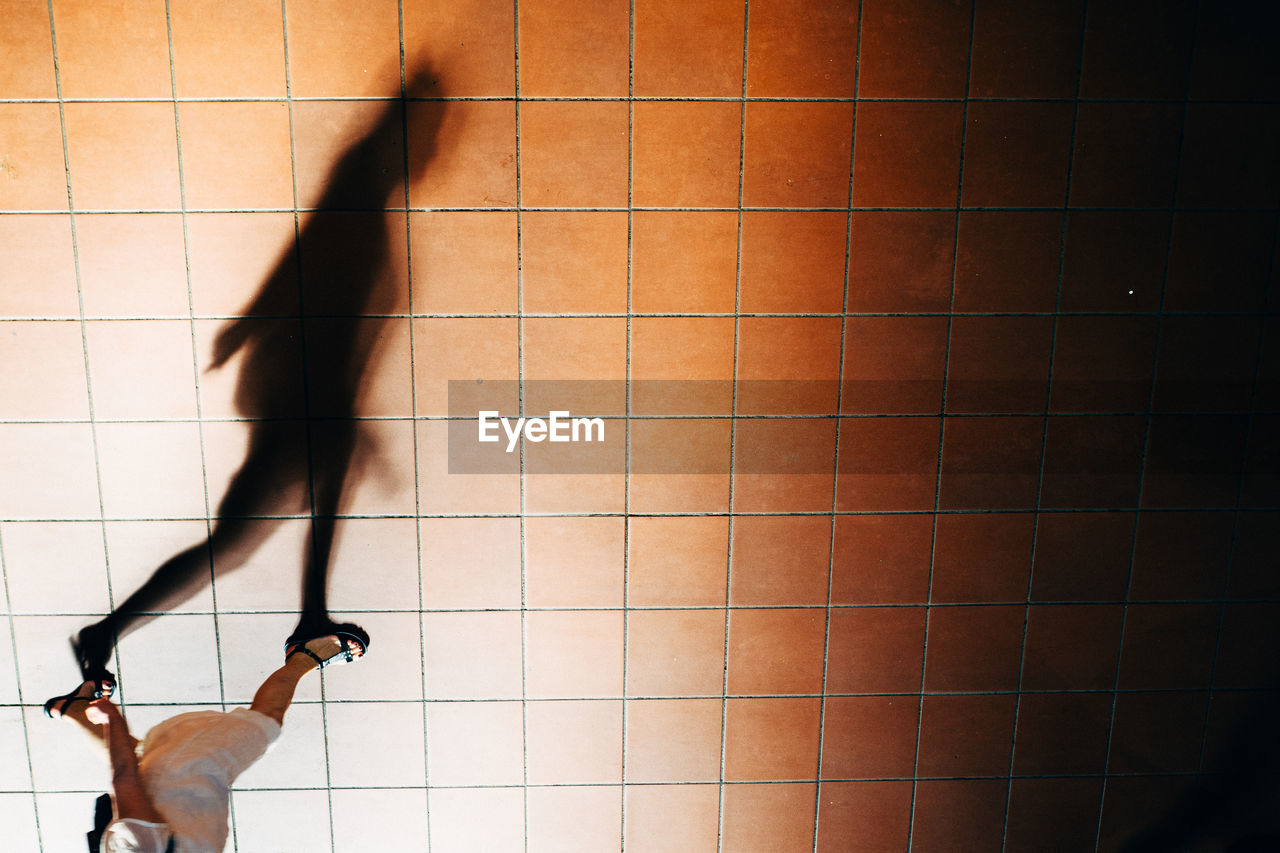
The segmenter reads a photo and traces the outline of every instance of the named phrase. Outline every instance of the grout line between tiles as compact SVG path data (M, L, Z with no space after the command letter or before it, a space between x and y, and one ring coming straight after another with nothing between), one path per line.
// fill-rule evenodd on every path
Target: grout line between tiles
M924 637L921 650L921 696L917 706L917 724L914 751L907 847L911 848L914 837L918 799L918 784L924 711L924 696L927 671L930 618L933 606L933 588L937 555L937 533L943 481L943 459L948 412L947 393L951 363L951 348L954 316L948 314L940 410L944 414L940 417L934 499L934 511L930 535L930 553L927 592L928 605L925 610ZM976 3L971 3L970 13L960 148L954 215L949 313L955 310L960 219L963 194L965 162L964 158L969 122L969 96L972 86L973 46L973 31L976 18Z
M14 681L17 716L21 726L23 742L22 754L25 760L28 779L31 783L35 831L38 844L43 851L43 843L39 816L38 799L34 796L35 782L34 768L31 756L31 740L19 670L18 645L8 577L8 569L4 545L4 528L0 524L0 581L3 585L1 592L8 612L4 615L10 642L10 658Z
M527 489L526 446L522 440L519 447L519 512L521 673L522 799L522 850L529 853L529 751L528 642ZM520 35L520 17L519 0L513 2L513 61L515 94L514 106L515 117L516 271L517 325L517 394L518 412L523 414L525 406L524 301L524 272L523 187Z
M632 459L632 420L633 398L632 380L633 290L633 247L635 156L635 96L634 86L635 64L635 27L636 17L635 0L629 0L628 17L628 142L627 165L627 262L626 269L625 416L623 490L622 581L621 715L620 800L619 826L621 851L625 853L627 842L628 731L630 704L628 700L628 655L629 651L631 499L630 490Z
M1099 804L1094 846L1100 845L1106 813L1107 779L1112 774L1111 763L1126 638L1129 627L1128 620L1131 601L1133 574L1141 513L1134 513L1124 602L1121 606L1120 632L1116 650L1113 686L1113 698L1109 715L1103 778L1098 800ZM1199 0L1195 1L1192 14L1191 36L1188 41L1188 71L1181 108L1182 113L1174 161L1177 165L1172 184L1166 239L1167 248L1162 269L1158 316L1163 316L1167 297L1169 274L1173 251L1173 235L1176 216L1172 206L1176 203L1180 184L1182 160L1189 116L1187 98L1191 83L1190 63L1194 59L1199 13ZM1155 405L1161 345L1165 323L1163 318L1157 323L1151 362L1147 411L1144 424L1137 506L1142 507L1147 485L1147 462L1151 444L1152 421Z

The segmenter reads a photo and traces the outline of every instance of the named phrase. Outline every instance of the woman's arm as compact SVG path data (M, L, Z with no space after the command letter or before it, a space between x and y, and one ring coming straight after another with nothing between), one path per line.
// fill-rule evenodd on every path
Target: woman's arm
M99 699L90 704L85 715L92 722L103 724L112 767L115 813L117 819L134 818L158 824L166 822L155 808L145 787L138 767L135 749L137 741L130 734L127 723L117 707L106 699Z

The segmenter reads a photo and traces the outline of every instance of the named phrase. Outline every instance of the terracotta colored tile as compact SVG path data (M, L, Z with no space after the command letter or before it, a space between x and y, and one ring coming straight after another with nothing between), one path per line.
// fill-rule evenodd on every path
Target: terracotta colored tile
M196 416L194 369L191 356L190 328L186 321L143 321L93 322L86 327L90 381L94 392L95 417L106 419L173 418L190 418Z
M1051 417L1045 436L1044 467L1039 500L1042 507L1065 508L1121 508L1135 506L1139 497L1145 423L1141 417L1113 416Z
M1275 90L1277 75L1275 59L1265 47L1265 34L1274 24L1274 9L1249 3L1219 4L1198 14L1192 77L1189 89L1192 99L1264 100Z
M836 313L842 310L846 267L848 220L845 213L806 212L748 212L743 215L742 287L741 310L748 312L773 313ZM780 281L786 281L786 287L777 286Z
M826 516L746 516L736 519L733 530L733 560L730 589L730 604L738 606L793 604L826 604L830 568L831 518Z
M525 495L525 508L529 512L590 514L595 513L622 513L625 505L625 475L621 473L599 473L595 474L541 474L526 480ZM621 454L616 454L606 468L622 472Z
M1119 605L1034 605L1029 609L1024 651L1022 685L1026 690L1098 690L1110 688L1114 683L1122 628L1123 610Z
M81 295L86 316L146 317L169 316L185 317L189 314L182 218L176 214L112 214L77 216L76 229Z
M632 700L627 703L627 779L629 783L718 781L720 775L721 751L722 703L719 699L675 699L671 700Z
M217 336L229 326L227 321L195 321L195 332L201 416L209 418L232 418L240 416L301 418L305 416L304 379L301 345L301 324L294 319L256 318L251 322L254 335L277 344L271 351L272 370L270 382L241 356L236 355L222 367L212 368L212 349Z
M1017 697L1008 695L924 696L921 712L919 753L916 773L926 776L999 776L1007 772L1010 765Z
M918 692L920 688L920 668L922 664L925 633L925 608L913 607L834 609L831 614L827 691L836 693Z
M832 602L838 604L925 603L928 593L933 518L928 515L892 515L844 515L836 517L832 585Z
M1057 207L1065 203L1073 114L1072 105L1064 103L976 102L968 107L968 125L964 140L965 167L963 173L962 205L971 206Z
M1057 323L1050 404L1053 411L1143 411L1149 401L1151 377L1154 360L1157 328L1155 319L1144 317L1093 317L1061 317Z
M190 273L191 298L196 316L241 314L248 310L259 314L296 315L298 311L294 238L294 219L292 213L219 213L215 214L188 214L187 219L187 249ZM279 288L272 290L272 299L262 303L254 301L269 275L279 277Z
M516 309L517 272L516 217L513 213L481 212L416 212L410 214L412 271L415 311L433 313L510 313Z
M969 312L1042 312L1055 310L1057 296L1061 251L1062 215L1056 212L1001 211L965 211L960 215L956 257L955 292L955 310Z
M937 413L941 406L946 358L948 323L944 317L853 317L846 320L845 328L843 381L841 404L842 413L876 414L897 413Z
M1064 249L1061 306L1065 311L1155 311L1160 304L1164 269L1168 252L1169 219L1167 213L1139 211L1070 211L1068 215L1066 240Z
M267 0L259 0L231 7L207 0L181 0L169 5L176 90L179 97L283 96L286 92L283 23L280 7Z
M799 853L812 850L814 845L813 805L815 798L815 784L743 784L727 786L723 789L723 820L722 843L724 849L746 851L775 851L779 853Z
M724 641L725 621L723 611L708 610L632 611L628 618L626 690L628 696L656 696L721 695L724 668Z
M256 501L258 513L266 517L298 514L309 511L310 503L307 484L302 473L306 466L307 426L304 421L292 420L277 423L267 432L267 440L277 441L280 449L269 466L257 466L255 478L263 484ZM245 463L250 433L247 424L230 421L206 421L201 429L204 446L204 464L209 500L221 499L226 493L233 478Z
M1179 98L1184 94L1194 17L1191 3L1162 4L1144 2L1118 7L1090 8L1086 21L1081 89L1080 95L1089 98Z
M1084 4L1079 0L1059 0L1041 5L1035 10L1010 0L987 0L976 5L973 26L972 66L968 94L983 97L1072 97L1075 92L1080 60L1079 50Z
M1218 665L1214 677L1215 684L1235 688L1264 688L1274 683L1277 666L1273 657L1267 653L1259 654L1259 650L1273 650L1280 645L1276 627L1277 608L1273 603L1230 603L1224 606Z
M867 0L862 11L861 54L859 93L860 97L897 98L961 97L964 93L970 36L969 9L959 5L944 9L926 8L901 0ZM903 61L904 56L921 57L916 61Z
M701 420L688 418L660 419L648 418L631 423L631 446L628 464L631 474L673 477L705 477L728 474L731 460L731 425L726 419Z
M409 103L406 112L410 162L420 166L420 173L410 183L411 206L452 207L510 207L516 204L516 131L514 102L479 102Z
M409 306L406 261L407 252L404 214L399 212L364 211L319 211L306 218L298 242L301 308L305 315L347 317L406 313ZM283 290L290 277L281 271L278 280L273 277L272 288ZM273 292L260 298L286 304L289 299Z
M1231 553L1234 523L1229 513L1143 513L1139 515L1130 588L1131 596L1139 600L1213 598L1220 595Z
M602 517L590 518L553 517L527 519L525 535L527 604L532 607L592 607L621 606L623 599L623 519Z
M1089 849L1095 845L1102 790L1102 779L1016 779L1012 781L1008 815L1006 823L1007 843L1013 849L1032 851L1048 851L1067 844L1072 849Z
M1135 604L1129 606L1125 623L1123 646L1120 662L1119 687L1135 689L1201 688L1209 686L1220 620L1219 606L1210 604Z
M380 209L388 205L403 205L404 144L398 103L373 101L316 101L296 102L292 108L295 182L299 207ZM426 154L416 148L410 151L411 167L420 165ZM424 141L420 145L429 145L433 136L424 128L417 132Z
M902 850L908 843L912 806L912 783L908 781L874 782L824 782L821 786L818 812L817 849L820 853L836 853L846 849L850 839L856 839L861 849L882 853Z
M72 192L77 209L177 208L180 203L176 141L173 111L171 105L160 103L74 103L65 106Z
M725 599L728 537L728 520L722 517L695 516L691 517L634 517L629 522L628 602L632 607L722 605Z
M4 53L8 60L0 74L0 98L55 98L57 94L50 34L50 22L48 9L32 5L12 9L6 16L5 36L0 37Z
M824 718L822 772L823 778L848 778L911 777L914 773L919 711L919 700L915 697L886 697L832 697L827 700Z
M730 102L639 102L634 105L633 125L634 141L633 202L642 206L736 207L738 198L738 160L741 142L741 106Z
M704 318L660 317L632 319L631 340L632 411L673 414L690 414L699 413L728 414L730 410L733 372L734 322L732 318ZM692 380L686 384L661 380Z
M523 311L532 313L625 313L627 309L628 220L623 212L534 212L524 214L521 221L522 235Z
M733 610L730 616L728 691L733 694L786 693L813 693L821 691L825 619L823 611L803 609L771 609L767 610Z
M197 208L290 208L293 203L293 190L288 107L284 103L256 102L252 103L189 103L180 105L179 116L182 132L183 181L187 206ZM246 138L254 139L255 143L247 152L243 143Z
M527 843L531 849L558 849L580 853L604 849L618 843L622 818L622 787L616 786L565 786L530 789L527 801Z
M858 41L859 4L855 2L839 2L805 10L805 14L798 15L795 5L784 0L770 0L751 8L747 56L747 95L753 97L826 97L849 98L855 95L855 51L850 47Z
M1192 771L1198 766L1207 706L1207 694L1203 692L1118 693L1112 730L1108 769L1111 773L1143 773Z
M522 108L520 122L522 169L521 202L530 206L569 207L621 207L627 204L628 109L626 104L618 102L568 102L546 101L526 103Z
M1271 532L1279 519L1280 514L1268 512L1242 512L1238 516L1228 593L1231 597L1248 598L1275 598L1274 591L1280 587L1280 578L1272 571Z
M1253 382L1253 369L1256 363L1261 319L1252 317L1168 317L1161 320L1160 347L1156 370L1153 406L1158 411L1242 411L1248 408Z
M741 319L738 326L737 376L739 380L737 410L740 414L775 414L828 413L834 411L839 379L841 327L839 318L750 317Z
M734 781L815 779L818 769L820 703L818 699L747 698L726 700L725 778Z
M775 419L738 421L734 449L734 508L743 512L829 512L831 508L835 470L835 423L830 419Z
M557 698L587 696L616 696L622 693L622 660L623 616L619 611L529 612L526 624L526 693L532 698Z
M0 360L11 365L39 365L39 369L10 369L0 375L0 417L7 419L34 420L84 419L89 416L89 387L86 382L85 361L80 324L72 322L5 322L0 327Z
M1099 774L1107 769L1107 737L1111 730L1111 705L1115 698L1106 693L1024 693L1018 707L1018 732L1014 745L1014 773L1021 775Z
M632 215L632 310L637 312L690 313L732 313L735 309L738 238L738 216L732 212L660 212L638 211Z
M410 353L410 321L406 318L366 318L357 321L333 319L312 319L303 323L307 344L308 411L314 416L341 417L353 412L361 416L392 417L410 417L413 413L412 361ZM337 354L348 348L357 353L345 362L348 368L358 369L360 358L367 358L369 362L351 399L333 384L342 375L343 359Z
M944 312L950 310L955 249L955 218L953 214L940 212L915 212L860 211L852 214L848 306L849 312Z
M172 98L166 25L167 9L157 0L149 0L125 11L108 7L58 6L53 8L53 22L56 32L61 96L68 98L128 97L137 98Z
M628 482L631 509L635 512L727 512L729 507L730 481L728 474L638 474L633 472L629 477Z
M1003 780L923 780L917 783L912 824L911 847L912 851L947 851L961 849L992 849L1001 837L1007 799L1008 781Z
M526 380L620 380L625 378L626 320L621 318L556 318L527 319L523 325L523 355ZM617 395L612 387L605 386L606 397L612 402Z
M520 63L520 94L524 96L624 96L628 90L629 12L627 4L618 0L605 3L586 3L568 2L517 7Z
M75 258L71 250L70 216L7 216L0 218L0 240L7 248L9 262L0 271L0 315L36 317L74 317L79 315L75 269Z
M939 435L941 420L936 418L855 418L842 420L840 455L837 484L837 509L843 511L934 510L938 473Z
M1052 319L1045 317L959 317L952 320L948 359L947 412L981 413L1028 412L1043 411L1047 397L1053 330Z
M433 63L434 75L408 90L409 96L426 97L511 96L515 94L515 18L510 4L495 0L411 0L401 5L406 56L406 75L423 62Z
M1238 478L1245 449L1244 420L1242 416L1186 415L1157 416L1151 417L1145 461L1142 507L1225 507L1234 505L1239 486Z
M502 518L445 518L420 520L422 543L422 595L425 608L519 607L520 602L519 549L520 534L518 520Z
M849 200L849 166L853 131L852 104L811 102L752 102L747 105L743 170L743 203L748 206L793 207L844 207Z
M416 507L416 482L406 461L413 458L415 449L414 425L406 421L370 419L357 424L356 448L348 468L353 475L344 486L337 512L342 515L412 516ZM325 459L325 453L335 457L347 432L335 424L321 420L310 425L311 444L315 458ZM386 460L405 459L404 467L391 466Z
M1239 207L1271 209L1280 190L1280 170L1270 155L1280 143L1280 116L1271 106L1239 104L1197 104L1188 107L1180 156L1176 201L1179 207Z
M441 850L464 850L469 846L479 844L489 845L493 849L508 849L525 844L525 821L524 792L518 787L508 788L445 789L433 791L429 801L429 811L432 845Z
M1156 207L1169 205L1172 201L1178 158L1178 147L1182 122L1182 108L1168 104L1088 103L1080 106L1075 135L1075 152L1072 162L1070 202L1074 206L1103 207Z
M0 161L5 180L0 198L0 208L7 210L34 209L67 210L67 179L62 153L62 133L57 104L0 104L0 125L3 129L0 144L5 152Z
M527 777L530 784L615 783L621 782L622 702L618 701L575 701L530 703L526 709Z
M1030 571L1035 529L1034 518L1029 514L945 514L937 517L931 601L942 603L1020 601L1025 599Z
M1023 631L1024 614L1022 605L933 607L929 619L929 640L925 665L925 690L932 691L991 690L1011 690L1017 688Z
M873 102L860 105L857 129L853 200L854 206L948 206L956 203L959 174L959 154L963 120L961 105L952 103L883 103Z
M400 37L397 5L387 0L380 1L357 10L343 4L328 2L315 3L293 10L286 16L291 88L294 96L383 96L399 91L400 71Z
M1166 307L1173 311L1258 311L1263 307L1267 290L1275 222L1273 216L1256 213L1209 212L1175 213L1165 300Z
M682 4L678 9L652 0L640 0L634 4L633 27L633 71L634 93L639 96L739 96L742 90L744 7L729 0L703 0Z
M428 760L431 770L431 781L437 785L519 785L524 775L524 723L519 702L429 702L426 706L426 729L431 732L428 741Z
M625 841L627 849L641 853L660 853L687 845L692 849L710 849L717 845L718 829L719 785L682 784L678 785L629 786L626 791L625 810Z
M516 698L522 695L520 613L500 612L459 612L455 613L424 613L423 618L423 635L425 643L425 678L427 699L442 699Z
M1035 506L1041 453L1042 419L1034 417L1007 417L1003 418L951 418L946 423L943 439L940 506L945 509L1023 509Z
M478 404L492 402L495 408L505 411L514 410L511 384L500 380L515 380L518 376L517 328L515 319L502 318L420 318L414 320L416 408L419 414L450 414L449 382L463 380L499 380L496 393L485 392L476 398ZM475 417L477 412L460 408L470 401L460 395L454 404L459 408L452 414Z
M98 424L97 433L103 511L108 518L142 518L205 517L206 507L199 430L195 423L127 423L123 424Z

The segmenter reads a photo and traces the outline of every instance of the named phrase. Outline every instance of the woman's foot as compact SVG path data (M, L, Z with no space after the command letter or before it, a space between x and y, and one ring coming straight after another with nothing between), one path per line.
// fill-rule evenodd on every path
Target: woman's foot
M72 705L79 702L92 702L97 699L109 697L114 690L114 682L93 680L86 680L75 690L69 693L49 699L44 705L44 712L47 717L54 719L64 716Z
M367 649L367 636L361 637L345 631L294 643L286 647L286 662L300 655L313 661L316 668L322 669L327 666L353 662L363 657Z

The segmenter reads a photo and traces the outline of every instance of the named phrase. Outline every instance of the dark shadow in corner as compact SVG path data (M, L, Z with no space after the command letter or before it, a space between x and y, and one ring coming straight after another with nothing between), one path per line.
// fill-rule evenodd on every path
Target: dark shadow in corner
M387 274L392 223L403 229L402 213L386 213L385 206L403 207L403 178L411 181L425 170L434 153L446 102L433 100L414 112L413 139L405 155L404 98L391 99L362 137L348 147L330 170L316 212L312 213L240 317L223 326L214 343L212 369L223 366L236 354L243 355L234 402L250 427L247 453L218 507L216 519L206 540L173 556L109 615L83 629L72 642L85 679L103 671L116 640L179 604L210 583L214 554L220 574L241 567L274 529L267 515L287 513L299 494L309 497L311 528L304 565L300 620L292 636L315 636L334 626L327 608L327 577L340 496L355 478L351 459L364 430L355 416L358 395L382 325L397 302L396 277ZM425 67L406 82L405 93L435 81Z

